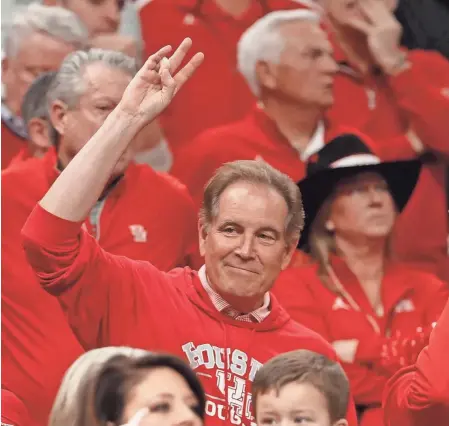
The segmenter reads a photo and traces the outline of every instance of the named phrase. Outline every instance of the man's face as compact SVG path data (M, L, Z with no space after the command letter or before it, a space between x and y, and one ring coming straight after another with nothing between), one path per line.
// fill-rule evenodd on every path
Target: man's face
M16 56L5 58L2 64L2 81L5 86L6 92L6 103L13 113L19 115L23 97L31 84L37 76L44 72L51 71L56 71L60 66L64 58L75 50L75 46L53 38L41 33L36 32L23 39Z
M345 182L340 183L337 187L335 197L331 205L330 216L327 225L334 231L337 238L349 239L353 241L366 241L367 238L384 238L391 234L397 214L395 204L386 182L380 175L370 172L364 172Z
M286 267L296 246L296 241L288 241L285 234L285 228L288 212L287 204L281 195L273 189L264 185L257 185L244 182L237 182L227 188L220 196L217 215L209 227L200 225L200 244L201 254L205 256L206 270L211 286L235 308L248 311L255 309L263 299L263 295L271 288L280 271Z
M333 104L333 86L334 76L338 69L337 65L332 55L333 51L326 34L317 23L302 21L297 21L284 24L280 30L285 42L278 65L270 64L272 70L275 83L273 88L276 95L286 99L287 101L326 108Z
M257 401L256 414L257 424L260 426L270 426L274 424L289 426L304 424L312 426L347 426L346 419L341 419L334 423L331 422L328 404L324 395L313 386L307 383L299 383L293 382L285 385L278 391L274 389L269 390L265 393L258 395Z
M63 0L62 5L77 14L79 18L83 21L88 30L90 35L92 36L104 33L112 33L117 31L120 24L120 15L124 5L124 0Z
M367 20L360 7L360 3L365 0L321 0L322 3L328 15L335 24L342 26L346 26L348 22L352 21L353 19L357 19L367 21ZM389 10L393 12L397 6L398 0L376 0L383 2Z
M53 124L61 136L59 151L59 156L64 165L68 164L103 124L107 117L120 101L124 92L132 77L128 74L120 70L112 68L100 62L87 65L84 74L84 91L79 100L78 106L69 110L57 102L53 104L51 111ZM122 156L115 168L114 176L121 174L125 170L132 158L132 152L129 148Z

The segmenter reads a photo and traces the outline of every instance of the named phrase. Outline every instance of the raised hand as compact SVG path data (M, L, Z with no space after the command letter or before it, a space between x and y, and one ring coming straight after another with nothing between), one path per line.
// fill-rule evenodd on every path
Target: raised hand
M171 46L166 46L162 48L156 53L149 57L147 61L135 76L126 89L119 105L120 109L132 118L140 121L143 126L153 120L167 107L186 81L188 81L203 61L204 57L203 53L196 53L185 66L176 72L190 48L192 44L191 39L186 38L170 58L166 57L172 50Z
M354 18L348 21L347 25L364 34L367 38L367 44L372 57L379 67L387 74L393 74L401 70L406 64L405 54L400 50L400 40L402 32L402 27L393 14L386 6L384 0L360 0L359 4L362 12L366 20Z

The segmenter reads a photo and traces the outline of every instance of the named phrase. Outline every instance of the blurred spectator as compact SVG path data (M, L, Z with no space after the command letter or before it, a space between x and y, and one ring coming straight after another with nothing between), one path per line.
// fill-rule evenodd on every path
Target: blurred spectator
M87 28L91 37L105 34L116 33L119 27L121 18L121 12L124 6L126 0L44 0L44 3L50 5L57 5L72 11L74 13L80 18Z
M222 164L239 159L261 159L297 181L305 176L305 162L308 157L322 147L328 137L322 115L333 103L332 87L334 74L339 70L332 56L332 49L326 34L320 27L318 14L308 10L275 11L260 19L244 33L238 44L238 67L259 103L247 117L240 121L205 131L179 151L172 173L187 185L199 209L201 204L204 186Z
M42 73L39 77L37 77L26 92L22 103L21 114L27 133L27 143L11 161L10 165L26 160L32 157L42 158L53 144L54 130L51 124L48 111L47 93L54 79L56 71Z
M415 49L436 50L449 59L449 2L446 0L399 0L395 15L403 27L402 44L410 49Z
M142 43L130 36L124 35L117 33L111 33L109 34L101 34L95 37L91 37L89 43L91 48L99 48L107 50L112 50L124 53L128 56L135 58L140 68L143 58L143 54Z
M449 364L446 359L449 351L449 302L439 319L431 336L429 344L421 353L415 365L399 371L387 384L384 398L385 426L413 426L446 425L449 418Z
M1 391L1 424L4 426L33 426L27 409L21 400L18 399L16 395L7 390L2 388Z
M308 177L299 183L305 207L306 226L301 237L301 246L308 245L317 264L310 268L286 270L277 283L273 291L295 320L318 332L333 345L349 377L355 402L361 414L360 426L377 426L382 424L381 397L387 378L401 367L415 362L420 350L427 344L432 324L440 314L448 297L447 287L434 276L397 262L390 246L391 234L397 214L405 207L419 176L420 164L417 160L382 163L359 138L352 135L342 135L330 143L311 159Z
M37 4L32 4L21 12L17 11L11 23L8 25L4 48L4 57L2 61L2 82L4 91L2 95L2 144L1 148L2 160L2 169L4 169L25 144L27 135L26 129L20 114L23 97L28 88L35 78L43 72L56 70L66 55L75 50L87 45L87 31L74 14L62 8L44 6Z
M396 0L367 0L359 1L333 0L320 0L327 12L327 20L335 43L336 57L340 65L340 70L335 79L335 102L327 117L334 126L354 126L375 141L378 154L385 160L408 159L427 153L429 160L423 169L414 194L397 223L393 247L402 259L435 273L445 280L449 279L449 269L447 239L447 205L445 183L445 166L449 157L447 130L449 119L449 62L437 52L414 50L409 51L400 47L401 26L393 16Z
M267 362L256 374L252 387L253 402L256 421L258 425L278 424L307 423L323 426L348 426L345 416L350 398L350 392L348 380L342 368L337 362L330 360L324 356L307 350L297 350L276 356Z
M86 52L78 52L66 58L48 94L53 123L57 131L55 148L50 149L42 159L34 158L12 165L2 173L2 384L22 399L40 426L44 425L62 375L73 360L82 353L82 349L72 333L57 301L41 290L36 282L36 278L25 259L20 239L20 231L32 210L74 156L97 130L122 97L123 91L136 71L135 61L122 54L109 51L93 50ZM129 164L132 154L131 150L124 154L118 163L113 178L84 223L84 227L101 246L112 253L151 262L164 271L187 263L189 253L195 252L198 243L196 214L191 199L184 186L168 175L157 173L147 166Z
M195 374L185 362L174 356L166 354L152 354L143 350L124 347L106 347L87 352L72 365L64 377L50 416L49 426L80 426L105 424L134 426L152 424L167 426L181 424L196 426L203 424L205 413L205 395L201 385Z
M190 140L203 130L225 124L241 118L251 109L254 99L243 79L236 69L236 46L243 32L258 19L273 10L291 8L306 7L299 3L289 0L138 0L136 4L140 11L141 28L147 56L165 45L177 46L185 37L190 37L199 51L205 52L205 62L190 82L161 116L161 126L176 158L178 149L183 142Z

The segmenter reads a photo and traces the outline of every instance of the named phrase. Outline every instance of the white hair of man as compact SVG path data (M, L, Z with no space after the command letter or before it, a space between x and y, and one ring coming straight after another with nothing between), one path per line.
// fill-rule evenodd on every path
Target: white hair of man
M76 14L62 7L46 6L36 3L32 3L26 7L17 9L13 16L12 20L6 24L5 49L5 56L10 58L16 56L22 43L26 42L26 38L37 32L72 45L78 49L83 49L88 45L89 39L88 31Z
M280 31L280 27L287 22L299 21L320 22L320 14L315 11L304 9L275 11L266 15L257 21L243 33L238 43L237 50L237 66L239 71L246 80L253 94L258 98L262 95L256 73L256 66L258 62L265 61L275 63L279 63L284 46L285 40Z
M137 65L136 60L121 52L96 48L86 51L77 51L70 54L65 58L52 83L47 94L47 99L49 106L56 100L62 101L71 109L76 108L80 97L84 92L87 86L87 83L84 77L86 67L92 64L100 62L111 68L120 70L132 77L137 73Z

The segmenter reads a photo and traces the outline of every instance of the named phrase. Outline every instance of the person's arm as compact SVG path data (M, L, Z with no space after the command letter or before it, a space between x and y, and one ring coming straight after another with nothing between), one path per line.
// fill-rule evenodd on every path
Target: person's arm
M429 345L421 352L415 365L401 370L389 380L385 388L384 399L385 424L389 426L414 426L443 425L449 418L449 364L448 360L449 346L449 301L431 335Z

